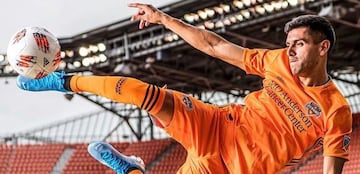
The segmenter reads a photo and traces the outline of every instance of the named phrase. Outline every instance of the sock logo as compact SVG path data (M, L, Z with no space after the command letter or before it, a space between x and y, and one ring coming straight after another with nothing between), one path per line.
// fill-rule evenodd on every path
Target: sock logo
M121 94L121 87L126 80L128 78L122 77L121 77L117 83L116 86L115 90L117 94Z

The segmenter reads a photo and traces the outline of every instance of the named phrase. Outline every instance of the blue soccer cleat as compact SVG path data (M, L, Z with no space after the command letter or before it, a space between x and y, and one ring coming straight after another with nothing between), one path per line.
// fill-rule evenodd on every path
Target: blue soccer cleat
M42 78L38 79L33 79L24 77L19 75L17 78L17 86L21 89L29 91L51 91L49 90L64 92L70 92L64 88L64 84L65 80L64 81L65 72L53 72Z
M133 170L140 170L144 173L145 172L143 160L138 157L133 156L129 156L129 157L122 154L116 150L109 144L104 142L96 141L97 142L93 142L88 145L88 151L91 156L103 164L113 169L118 174L126 174Z

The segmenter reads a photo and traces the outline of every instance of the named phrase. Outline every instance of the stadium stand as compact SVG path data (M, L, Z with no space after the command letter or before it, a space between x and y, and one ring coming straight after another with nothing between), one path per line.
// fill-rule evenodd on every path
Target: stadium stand
M12 151L12 146L10 146L5 144L1 144L0 147L0 173L6 173L7 169L7 167Z
M2 144L0 147L0 172L6 174L43 174L54 173L55 164L60 160L62 152L69 148L74 150L70 159L66 162L66 166L58 173L67 174L116 174L112 170L101 164L92 158L87 152L87 143L67 144L62 143L58 144L42 144L10 145ZM118 150L128 155L133 155L141 157L146 165L146 171L150 174L161 174L176 173L177 170L186 159L186 150L179 144L170 139L161 139L141 142L129 143L121 143L117 142L111 143ZM355 174L360 173L360 129L358 128L360 124L360 119L359 114L354 114L354 130L352 138L350 161L346 163L343 172L345 174ZM315 174L322 173L322 169L323 157L321 152L317 152L302 163L295 167L286 169L279 173L286 174L292 173L301 174Z
M59 158L63 152L65 148L66 144L42 144L30 145L21 145L13 146L12 152L7 160L9 161L7 169L7 172L13 174L30 173L47 174L51 172Z
M143 159L146 166L152 166L149 164L157 160L156 158L162 157L159 155L165 152L167 148L171 147L174 142L169 139L163 139L161 140L155 140L142 142L130 143L117 143L119 142L111 143L113 147L127 155L133 155L141 157ZM98 174L102 173L113 174L114 172L110 169L101 164L92 158L87 152L87 144L81 144L68 145L74 148L74 152L67 164L62 173L65 174L74 174L87 173Z
M66 165L66 166L62 173L65 174L79 174L84 173L99 174L103 174L107 169L108 168L95 160L88 154L87 149L87 144L81 143L83 144L75 144L70 146L74 148L74 152L70 159ZM123 151L128 147L129 143L117 143L117 144L113 146L120 151Z

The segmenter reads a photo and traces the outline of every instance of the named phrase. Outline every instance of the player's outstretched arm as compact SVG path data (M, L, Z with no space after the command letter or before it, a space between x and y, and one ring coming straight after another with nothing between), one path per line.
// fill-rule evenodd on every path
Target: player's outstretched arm
M224 61L238 66L243 69L243 52L244 48L240 46L234 44L226 40L220 36L213 32L190 25L185 23L178 19L172 17L157 9L151 5L147 4L136 3L132 3L128 6L139 9L136 14L132 16L132 21L139 21L139 29L143 29L143 28L148 26L152 23L157 24L161 24L176 33L192 46L209 55L219 58Z
M324 157L323 173L326 174L341 174L342 172L343 166L346 160L342 158L327 156Z

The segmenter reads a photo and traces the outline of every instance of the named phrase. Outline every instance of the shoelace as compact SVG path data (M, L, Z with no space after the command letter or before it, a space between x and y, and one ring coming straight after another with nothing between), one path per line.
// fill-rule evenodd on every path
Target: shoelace
M101 153L101 155L102 159L118 173L125 173L128 168L130 167L130 163L126 162L127 161L122 160L116 156L111 153L107 151L108 152Z
M62 85L64 84L60 83L56 83L52 82L55 80L56 82L57 80L62 78L65 74L65 73L63 70L61 73L57 74L49 74L50 77L46 78L46 77L40 79L40 81L44 81L39 83L47 84L48 88L51 89L59 89L63 88Z

